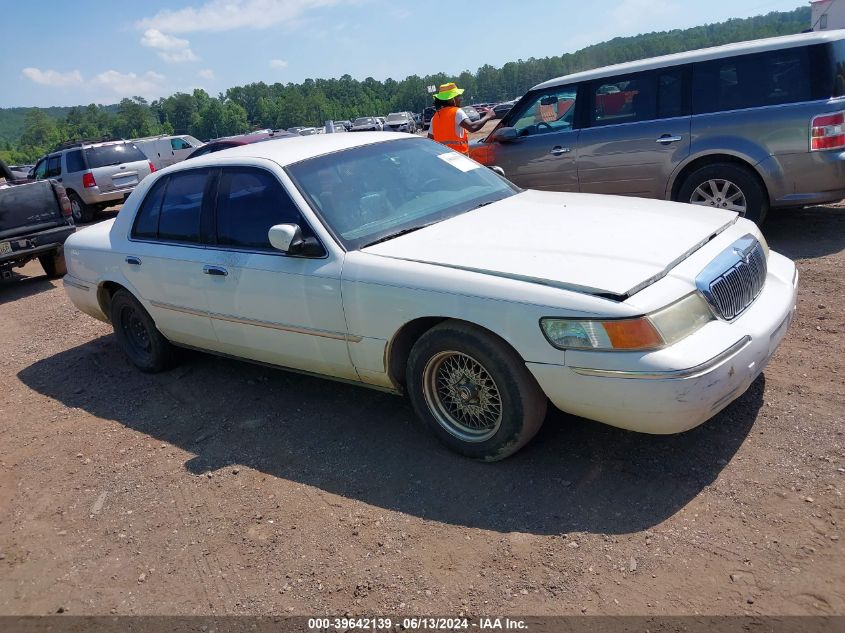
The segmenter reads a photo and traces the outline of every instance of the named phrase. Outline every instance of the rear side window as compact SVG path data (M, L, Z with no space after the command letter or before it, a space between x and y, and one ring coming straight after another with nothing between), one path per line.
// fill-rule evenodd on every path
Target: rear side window
M80 150L74 150L66 153L66 164L68 173L73 173L83 171L86 169L83 158L82 151Z
M122 144L105 145L97 147L93 147L85 149L85 153L88 164L91 169L137 161L148 161L147 157L133 144L129 143L120 143Z
M656 108L657 94L654 75L649 73L624 77L608 78L591 83L591 97L592 101L591 116L591 126L598 126L652 120L656 118Z
M827 94L833 97L838 97L845 96L845 40L839 40L829 45L833 67L833 84Z
M209 179L209 170L196 170L177 173L170 176L161 206L158 233L159 239L169 241L200 242L200 219L203 200L206 185Z
M56 177L61 175L61 154L57 155L51 156L47 158L46 172L45 177L50 178Z
M158 227L162 203L169 178L162 178L156 183L148 193L142 204L136 217L132 233L132 237L140 239L156 239L158 236Z
M807 48L792 48L714 60L693 64L693 111L697 114L792 103L811 100L811 90Z
M684 78L684 69L678 68L668 70L657 74L657 88L658 92L657 111L657 118L661 119L682 116L688 114L687 108L685 103Z
M273 250L268 238L269 228L277 224L293 223L301 226L303 237L308 237L313 235L296 206L279 181L270 173L260 169L242 168L224 168L220 181L217 208L217 244L248 249Z

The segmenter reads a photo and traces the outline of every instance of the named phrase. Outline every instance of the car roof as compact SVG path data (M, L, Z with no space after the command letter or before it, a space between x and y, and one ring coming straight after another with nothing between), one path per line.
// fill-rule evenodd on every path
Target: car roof
M660 68L721 58L729 56L767 51L835 41L845 39L845 29L826 32L815 32L753 40L700 49L608 66L563 76L543 82L533 87L532 90L544 89L567 84L617 75L621 75Z
M222 159L243 158L261 158L271 160L284 167L314 157L375 143L392 141L409 138L422 138L414 135L392 132L361 132L354 134L325 134L287 138L282 142L265 142L240 145L218 152L208 154L191 160L190 166L199 166L204 163L213 164Z

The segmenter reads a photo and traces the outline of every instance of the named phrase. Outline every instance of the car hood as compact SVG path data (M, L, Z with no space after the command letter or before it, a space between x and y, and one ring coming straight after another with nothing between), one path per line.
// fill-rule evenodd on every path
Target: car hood
M526 191L495 203L388 241L361 249L368 254L473 271L619 299L624 299L664 276L675 266L737 220L736 213L676 203L615 196Z

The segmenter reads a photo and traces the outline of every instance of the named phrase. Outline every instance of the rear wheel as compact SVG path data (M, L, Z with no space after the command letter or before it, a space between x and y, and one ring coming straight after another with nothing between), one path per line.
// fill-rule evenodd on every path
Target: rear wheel
M67 271L65 259L62 250L58 250L51 253L38 257L39 261L48 277L48 278L53 279L59 278L65 275Z
M733 211L758 224L762 224L769 207L767 192L757 176L745 166L729 163L713 163L695 170L685 179L678 192L677 201L708 207Z
M486 461L496 461L512 455L529 441L541 427L547 408L547 399L517 354L503 342L480 329L464 323L447 321L424 334L412 349L408 363L406 379L408 393L418 416L442 443L454 451L469 457Z
M158 330L152 318L132 294L124 290L119 290L112 296L110 315L115 334L124 352L132 363L142 371L152 373L164 370L171 365L174 358L174 348Z
M88 205L74 192L69 192L68 195L71 205L71 212L75 223L90 222L94 217L95 209L89 205Z

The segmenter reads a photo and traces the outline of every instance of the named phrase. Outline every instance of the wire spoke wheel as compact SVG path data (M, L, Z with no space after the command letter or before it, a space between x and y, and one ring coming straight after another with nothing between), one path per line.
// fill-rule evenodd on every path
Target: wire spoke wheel
M423 393L428 408L439 424L449 433L462 441L471 442L482 442L494 436L502 425L503 411L502 398L497 384L486 368L475 358L457 351L442 351L431 357L425 366L423 373Z
M690 204L724 209L736 212L745 217L748 208L746 197L742 190L732 181L724 179L711 179L703 182L694 189L690 198Z

